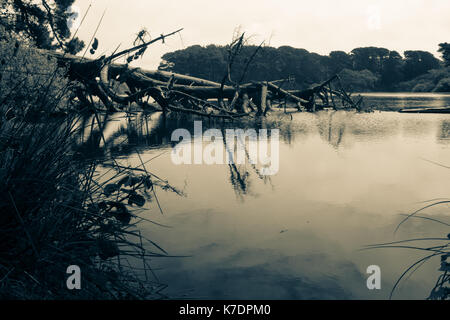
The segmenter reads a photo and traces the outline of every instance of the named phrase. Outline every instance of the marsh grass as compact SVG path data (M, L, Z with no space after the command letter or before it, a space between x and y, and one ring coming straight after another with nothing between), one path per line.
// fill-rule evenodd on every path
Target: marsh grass
M424 252L426 255L422 258L416 261L404 270L395 283L390 293L390 300L402 281L406 281L422 266L433 258L440 257L440 266L439 270L441 274L432 289L427 299L432 300L450 300L450 232L446 237L424 238L419 238L383 243L368 245L364 249L376 249L385 248L404 249ZM434 199L428 204L409 214L404 214L402 220L397 226L394 233L396 233L402 225L412 219L421 219L446 226L450 227L449 223L424 215L418 215L427 209L438 206L450 203L450 200L444 199ZM438 244L431 246L426 244L432 242Z
M54 60L43 56L16 41L0 41L0 262L0 299L143 299L164 297L161 292L165 286L159 282L150 265L151 259L168 255L165 251L154 242L140 235L138 224L144 219L138 210L147 202L155 200L157 188L169 191L177 191L165 181L148 172L144 163L138 168L120 166L114 158L100 159L89 153L90 147L80 149L79 133L82 128L79 113L71 113L76 102L71 99L72 84L67 81L64 69L60 68ZM66 285L67 269L71 265L78 265L82 271L81 290L68 290ZM94 121L90 124L97 134L96 138L88 141L98 143L103 139L98 112L94 109ZM108 179L99 174L99 165L105 161L111 162Z

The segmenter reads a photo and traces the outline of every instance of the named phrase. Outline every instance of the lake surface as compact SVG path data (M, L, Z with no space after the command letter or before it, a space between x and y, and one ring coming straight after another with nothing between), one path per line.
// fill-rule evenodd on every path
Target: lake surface
M330 111L315 114L303 113L290 115L278 114L261 121L235 122L226 126L235 128L280 128L280 168L276 175L264 178L249 164L233 167L226 165L176 165L172 163L170 137L175 128L186 128L192 132L193 119L188 117L163 120L159 115L125 124L122 118L110 122L105 133L117 141L129 141L114 148L124 164L138 165L141 161L134 150L138 149L143 162L148 161L147 169L185 192L185 197L158 190L157 195L164 214L160 212L155 202L149 203L141 216L171 227L166 228L145 222L140 225L143 234L156 242L171 254L185 257L160 258L152 260L152 265L161 282L169 286L164 292L169 298L229 299L387 299L395 282L404 270L428 253L407 249L387 249L361 250L364 245L424 237L447 237L449 227L424 219L409 219L394 236L394 230L405 214L427 205L423 201L450 197L449 183L450 171L429 161L450 165L450 115L420 114L402 114L394 112L355 113ZM438 277L439 257L425 264L399 286L393 297L402 299L422 299L427 297ZM386 108L398 109L408 107L450 105L450 95L369 94L365 103L381 104ZM367 290L367 268L370 264L381 267L381 290ZM450 223L450 208L444 205L425 210L421 215ZM222 122L210 123L204 119L204 127L221 128ZM427 241L423 246L436 245L435 241Z
M365 103L370 106L373 106L379 110L394 111L405 108L434 107L450 107L450 94L420 93L382 93L362 93L361 95L365 97Z

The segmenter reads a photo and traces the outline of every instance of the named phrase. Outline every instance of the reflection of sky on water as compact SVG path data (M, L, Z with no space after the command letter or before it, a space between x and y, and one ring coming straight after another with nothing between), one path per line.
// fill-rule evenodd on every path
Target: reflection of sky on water
M261 123L234 123L226 126L279 128L282 141L280 145L280 172L268 180L260 179L251 165L238 165L239 176L246 175L245 181L232 178L233 172L228 165L172 165L169 152L170 134L177 127L192 129L192 119L181 117L166 122L157 117L142 125L123 127L123 120L113 123L105 132L106 140L124 141L117 132L133 137L134 144L116 151L125 150L125 160L132 165L140 162L134 151L138 148L144 162L160 154L146 168L178 187L185 188L186 198L159 191L158 197L165 214L161 215L155 204L151 204L144 216L173 227L169 229L143 223L143 232L173 255L186 255L190 257L157 259L152 262L161 280L170 285L166 292L170 297L211 298L314 299L387 298L394 283L404 269L424 255L420 252L397 249L359 251L363 245L426 236L444 236L449 232L444 227L422 219L414 219L404 225L395 237L393 232L403 213L419 208L421 201L448 196L447 169L426 162L422 158L450 165L450 150L448 146L450 115L428 115L379 112L364 114L340 112L325 112L316 114L294 114L292 122L287 115L274 116ZM437 277L438 260L425 265L400 287L395 298L420 299L427 296ZM366 268L373 263L382 269L382 290L377 292L366 289ZM438 207L426 212L430 217L449 220L448 207ZM213 128L221 123L209 123Z

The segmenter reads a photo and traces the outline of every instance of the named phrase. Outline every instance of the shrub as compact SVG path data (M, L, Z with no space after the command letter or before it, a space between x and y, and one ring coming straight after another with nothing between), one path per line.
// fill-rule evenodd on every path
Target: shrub
M347 69L343 69L339 74L342 81L343 85L351 91L360 91L373 90L378 80L377 76L372 73L371 71L367 70L355 71Z
M433 82L428 80L420 80L412 89L411 91L414 92L428 92L432 91L435 86Z
M48 58L33 49L14 41L2 41L0 45L1 68L0 95L0 216L0 299L106 299L147 298L157 293L162 285L154 281L143 281L132 267L121 266L121 259L144 259L144 266L148 267L146 259L167 254L149 239L145 248L136 225L137 221L134 210L152 198L145 194L158 186L169 189L165 182L153 181L152 174L125 167L114 167L107 182L96 177L99 160L74 150L80 143L80 115L69 113L62 117L49 117L53 112L70 106L69 94L71 85L64 77L64 69L58 68L56 61ZM82 290L68 290L66 286L66 270L69 265L79 265L83 275ZM92 130L92 134L101 135L98 130ZM102 115L96 114L94 118L98 120Z
M410 92L408 91L419 92L445 92L449 90L445 87L446 82L445 78L450 78L450 67L438 69L429 70L427 73L409 81L403 82L396 86L396 90L401 91ZM444 81L441 83L439 82Z
M433 90L433 92L450 92L450 77L445 78L441 79Z

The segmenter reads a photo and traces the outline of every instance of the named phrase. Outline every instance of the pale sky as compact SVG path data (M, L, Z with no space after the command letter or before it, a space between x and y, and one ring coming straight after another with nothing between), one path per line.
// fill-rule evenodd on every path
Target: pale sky
M137 61L136 65L150 69L157 67L164 53L184 48L191 45L226 44L230 42L234 30L238 27L252 37L252 44L258 44L264 40L271 46L277 47L287 45L326 55L331 51L340 50L348 52L357 47L368 46L376 46L396 50L401 54L406 50L427 50L438 56L438 44L442 42L450 42L450 0L444 0L260 0L167 0L163 1L141 0L76 0L75 5L83 16L90 3L92 6L84 22L79 29L78 36L88 43L105 8L106 13L97 35L100 42L98 54L110 53L121 43L120 50L130 47L136 33L145 26L153 38L180 28L184 28L180 36L176 35L166 40L166 44L157 43L151 46L142 60Z

